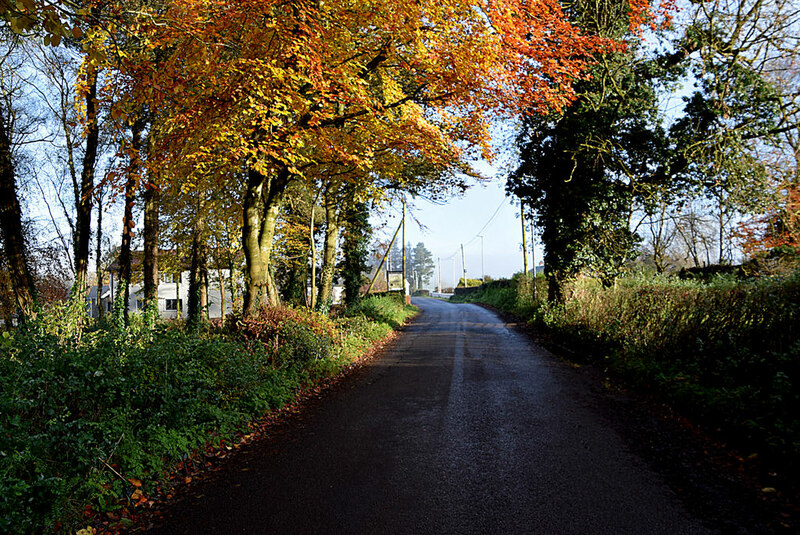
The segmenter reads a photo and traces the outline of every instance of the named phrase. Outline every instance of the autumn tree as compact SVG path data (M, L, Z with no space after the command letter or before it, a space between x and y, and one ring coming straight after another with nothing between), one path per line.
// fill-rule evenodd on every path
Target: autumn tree
M81 100L85 142L80 175L75 193L75 205L76 213L74 229L74 242L75 288L82 296L88 281L88 270L91 230L92 196L95 183L95 168L98 156L100 124L98 104L98 86L100 71L98 63L91 55L86 55L79 73L77 88L78 95Z
M566 21L558 4L549 0L530 4L511 0L490 4L472 1L443 4L328 3L239 1L227 3L183 0L140 18L138 30L152 47L170 51L154 63L129 61L126 67L132 81L128 89L133 99L170 112L158 129L156 154L161 158L186 159L200 165L223 152L232 167L247 168L246 192L243 204L243 244L247 263L245 309L249 313L267 296L274 302L278 295L269 270L276 219L290 183L307 179L318 161L357 166L366 175L375 162L373 146L401 157L415 156L446 165L466 157L462 147L472 145L488 150L488 126L493 113L506 109L540 111L565 104L570 98L570 84L585 65L585 53L601 46L597 39L583 36ZM186 138L196 140L187 150Z

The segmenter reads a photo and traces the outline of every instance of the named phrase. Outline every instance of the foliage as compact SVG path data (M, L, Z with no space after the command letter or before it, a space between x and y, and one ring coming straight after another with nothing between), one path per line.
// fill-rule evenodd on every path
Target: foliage
M798 12L787 2L738 0L693 4L673 33L654 33L653 39L674 39L670 51L643 45L643 35L624 26L626 3L616 1L569 3L578 25L598 34L628 41L628 49L598 54L589 79L575 85L577 99L560 114L524 119L518 142L521 161L509 180L508 190L536 210L545 248L551 299L561 299L563 285L580 274L599 278L607 285L628 270L639 240L640 215L658 228L652 259L660 271L665 267L664 252L671 242L684 241L696 265L733 259L730 226L744 213L772 212L768 218L755 218L756 226L775 221L779 235L784 218L792 227L790 211L770 209L773 188L768 185L770 166L797 170L796 149L779 164L772 162L779 135L797 131L796 79L771 73L791 71L793 51L788 29L797 23ZM693 88L678 112L663 112L661 104L681 86ZM699 236L696 224L707 219L712 230L708 236ZM701 260L697 252L697 239L702 237L708 258ZM695 218L694 207L703 204L704 214ZM710 259L710 241L718 247ZM782 203L791 204L791 195L786 195Z
M797 457L800 453L800 422L796 419L800 406L800 370L797 366L800 340L794 327L800 319L800 278L796 275L788 279L765 279L746 282L720 278L708 285L670 280L625 280L615 289L601 289L587 282L577 285L571 298L557 316L552 317L549 325L570 337L601 344L610 366L660 390L700 416L725 426L746 448L764 448L774 454Z
M456 288L474 287L479 286L484 282L479 279L467 278L465 283L464 277L460 277Z
M545 330L552 338L583 354L592 354L594 361L650 392L658 392L696 419L718 428L745 453L758 452L769 462L778 459L797 461L800 455L800 334L795 327L800 319L800 271L787 278L763 278L744 281L722 276L708 283L663 277L629 277L620 279L616 287L606 288L596 279L585 278L570 286L567 299L562 303L537 302L526 311L520 311L518 290L515 296L507 287L468 297L520 314Z
M311 235L314 229L310 229L311 225L310 218L312 207L315 201L309 191L304 188L294 188L289 196L276 232L277 236L275 253L276 257L275 279L281 290L281 296L285 303L296 306L308 305L309 260L309 253L311 249Z
M600 55L591 70L591 78L575 84L577 99L561 113L543 117L525 117L517 143L520 153L520 164L508 179L507 190L536 210L536 219L545 248L545 263L552 299L560 299L563 285L581 272L592 273L610 284L619 273L622 266L633 257L637 237L630 229L630 217L634 201L649 192L641 177L656 165L665 148L664 132L657 117L657 86L666 74L654 61L640 61L638 41L640 37L632 33L626 23L627 3L612 0L598 3L574 2L578 24L601 35L629 39L631 45L624 51L613 51Z
M333 321L316 313L288 308L261 309L258 315L236 323L233 332L212 330L193 332L162 326L150 330L146 318L134 313L131 326L141 323L142 330L102 328L86 332L77 340L73 325L83 317L81 309L50 311L0 341L0 533L28 533L52 530L59 521L68 529L83 519L82 512L87 505L98 512L130 507L135 480L145 494L153 493L160 477L195 450L231 440L252 421L292 400L298 391L317 378L337 373L391 331L386 318L402 323L412 312L391 299L366 299L363 314Z
M371 235L371 226L369 222L369 213L366 203L356 203L345 212L345 220L342 245L343 257L339 267L344 286L344 298L346 306L355 306L360 299L360 290L365 281L364 273L368 271L369 242Z
M740 224L737 234L743 243L742 247L745 253L751 256L763 253L772 248L778 248L787 246L794 247L800 246L800 187L795 176L777 185L778 193L775 204L767 209L765 213L754 217Z
M414 275L412 285L413 290L419 289L428 284L429 284L434 272L435 265L432 254L425 246L423 242L419 242L416 246L412 248L409 243L408 249L410 253L410 274Z
M303 363L314 360L324 360L330 357L331 348L338 337L335 326L325 314L301 308L262 306L256 314L234 320L237 332L241 334L245 340L257 340L271 351L274 362L278 364L295 363Z
M741 266L745 274L752 276L777 276L786 277L800 270L800 247L783 245L775 247L761 253L757 254Z
M372 296L364 299L355 306L348 309L348 316L355 316L362 315L378 322L386 324L394 328L396 328L403 324L409 315L411 308L402 304L403 297L401 293L397 292L393 294L388 294L380 296Z
M468 134L477 142L483 134L481 111L527 103L545 109L569 100L569 85L586 63L580 52L606 43L579 33L563 19L559 5L550 1L524 6L511 0L487 8L475 2L435 5L366 3L355 7L347 2L284 4L276 2L207 2L203 0L183 0L164 7L144 5L136 30L143 49L123 60L133 85L120 88L145 105L172 110L160 127L159 145L185 153L202 165L211 165L221 157L212 148L222 143L230 147L224 156L237 164L249 160L264 174L283 165L300 174L311 161L362 165L368 159L382 157L381 151L369 150L361 143L376 141L415 151L443 148L443 136ZM420 102L439 108L443 122L437 125L421 113ZM538 76L527 76L532 61L537 63ZM249 43L247 47L222 46L232 41Z

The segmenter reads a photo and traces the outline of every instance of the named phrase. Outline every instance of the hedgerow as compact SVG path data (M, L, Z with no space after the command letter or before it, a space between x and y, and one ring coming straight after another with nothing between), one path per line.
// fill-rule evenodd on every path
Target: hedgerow
M166 324L150 330L143 321L134 329L74 327L80 316L69 303L46 312L40 319L0 339L0 533L30 533L77 526L87 505L94 511L116 510L138 490L148 492L167 471L197 449L229 440L250 422L285 404L316 379L337 373L391 329L359 312L356 319L333 320L313 312L284 308L264 308L253 318L228 322L232 328L191 332ZM395 316L406 320L411 309L396 305Z
M488 288L467 298L476 301L489 303L522 316L556 340L647 391L660 394L696 420L721 431L722 435L747 453L757 453L763 457L793 463L800 459L800 292L800 273L789 277L764 277L747 280L719 277L708 282L682 280L672 277L640 276L620 279L616 286L607 288L594 279L583 279L570 286L564 303L550 304L541 299L531 304L530 291L518 284L511 289Z

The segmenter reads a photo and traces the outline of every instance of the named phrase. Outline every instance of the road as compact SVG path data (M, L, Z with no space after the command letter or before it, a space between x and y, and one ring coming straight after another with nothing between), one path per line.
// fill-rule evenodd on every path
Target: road
M665 484L636 457L595 408L596 400L578 374L490 312L478 306L415 298L422 313L380 357L282 428L279 433L250 447L169 509L168 523L151 533L410 533L671 534L709 533L699 521L688 514Z

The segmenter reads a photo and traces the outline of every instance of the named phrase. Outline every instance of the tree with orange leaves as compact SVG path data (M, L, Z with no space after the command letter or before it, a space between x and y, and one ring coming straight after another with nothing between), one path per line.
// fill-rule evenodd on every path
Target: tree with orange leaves
M163 169L178 161L197 170L187 175L174 175L188 187L211 168L247 169L247 181L243 212L243 244L247 262L245 312L251 312L268 296L272 303L278 298L269 270L275 222L286 188L294 180L308 180L321 162L355 168L360 176L371 176L379 165L383 175L398 171L404 158L420 158L442 167L454 166L474 153L472 147L489 157L489 126L495 118L520 111L541 112L562 107L572 98L571 83L584 71L590 54L613 42L581 34L567 20L555 0L460 0L438 3L272 1L178 0L157 11L143 7L132 28L141 49L122 59L127 78L125 106L116 107L117 117L144 104L161 116L150 137L153 141L149 161Z

